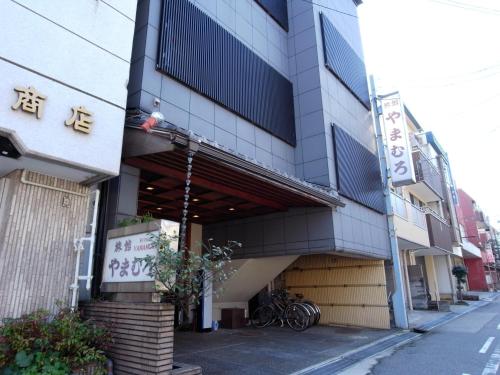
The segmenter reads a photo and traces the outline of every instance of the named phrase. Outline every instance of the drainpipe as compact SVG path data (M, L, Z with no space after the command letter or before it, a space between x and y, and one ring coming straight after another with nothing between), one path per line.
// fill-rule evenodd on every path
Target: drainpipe
M378 105L374 80L373 76L370 76L370 86L372 107L375 126L378 155L379 156L385 200L387 222L388 226L388 232L393 263L393 268L395 288L393 296L393 306L395 322L396 326L403 329L409 329L405 300L405 296L397 238L394 223L394 214L392 206L389 185L390 172L387 166L386 152L386 148L384 144L379 117Z

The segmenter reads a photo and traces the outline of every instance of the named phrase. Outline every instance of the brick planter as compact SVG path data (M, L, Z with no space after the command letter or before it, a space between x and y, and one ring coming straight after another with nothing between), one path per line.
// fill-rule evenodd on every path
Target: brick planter
M87 304L83 308L86 317L105 324L113 336L113 342L106 354L113 360L114 368L114 374L171 374L173 363L173 328L174 310L172 305L163 303L133 303L100 301Z

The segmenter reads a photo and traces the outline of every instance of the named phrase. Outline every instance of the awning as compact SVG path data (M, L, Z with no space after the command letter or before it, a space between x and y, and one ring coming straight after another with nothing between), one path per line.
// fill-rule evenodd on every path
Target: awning
M287 210L292 207L331 207L344 206L335 191L306 182L266 166L205 139L171 126L155 128L152 133L146 133L135 124L127 124L124 137L123 163L141 169L141 178L139 204L139 213L151 212L155 217L178 218L183 208L183 200L186 175L187 151L194 151L192 169L189 212L191 222L208 223Z

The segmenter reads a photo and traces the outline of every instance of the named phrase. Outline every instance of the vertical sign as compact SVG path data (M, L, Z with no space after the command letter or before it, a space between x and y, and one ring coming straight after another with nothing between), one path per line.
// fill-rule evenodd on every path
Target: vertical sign
M382 99L382 112L387 145L388 149L390 174L392 178L392 186L401 186L415 183L415 176L412 157L412 152L408 136L403 105L399 97L391 97L393 98Z

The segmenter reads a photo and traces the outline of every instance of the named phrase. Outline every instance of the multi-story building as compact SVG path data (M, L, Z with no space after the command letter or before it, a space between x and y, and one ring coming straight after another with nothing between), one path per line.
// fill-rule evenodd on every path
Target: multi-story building
M407 134L408 134L415 177L414 181L407 181L401 186L392 186L391 199L394 222L400 255L402 273L404 278L406 301L409 309L418 308L423 309L443 305L444 300L453 301L455 293L455 282L450 271L456 262L461 262L462 257L461 244L458 223L453 202L454 186L446 154L431 131L426 133L406 106L404 108Z
M145 0L138 3L124 138L123 160L119 178L103 185L106 203L101 214L106 220L105 229L114 228L122 218L150 213L155 217L179 222L187 215L189 243L210 238L219 243L229 240L240 241L244 246L234 254L235 276L226 282L223 296L203 303L203 328L208 328L213 320L219 320L222 307L241 307L249 314L249 301L270 284L280 282L289 289L315 301L321 306L323 323L330 323L387 328L389 324L384 261L390 259L389 240L382 187L356 10L359 1L341 0L332 5L331 1L197 0ZM147 134L139 126L154 112L160 112L165 119ZM98 247L98 260L103 258L104 246L102 242ZM96 273L103 266L97 262ZM191 168L186 182L188 163Z
M498 280L496 260L494 251L498 251L497 242L497 237L495 229L490 225L487 217L479 207L474 199L463 190L458 189L459 204L457 207L459 214L460 222L463 227L464 238L476 248L480 253L477 257L465 259L465 264L468 269L468 287L472 290L480 290L484 291L496 289Z
M136 0L104 2L69 2L57 0L48 2L20 1L5 1L0 4L0 20L3 42L0 47L0 180L0 318L17 317L38 308L54 309L57 300L70 305L70 287L77 291L74 277L77 257L74 247L74 240L86 236L86 223L92 220L95 193L91 186L96 182L118 174L120 164L123 129L136 9ZM81 245L89 249L90 238Z

